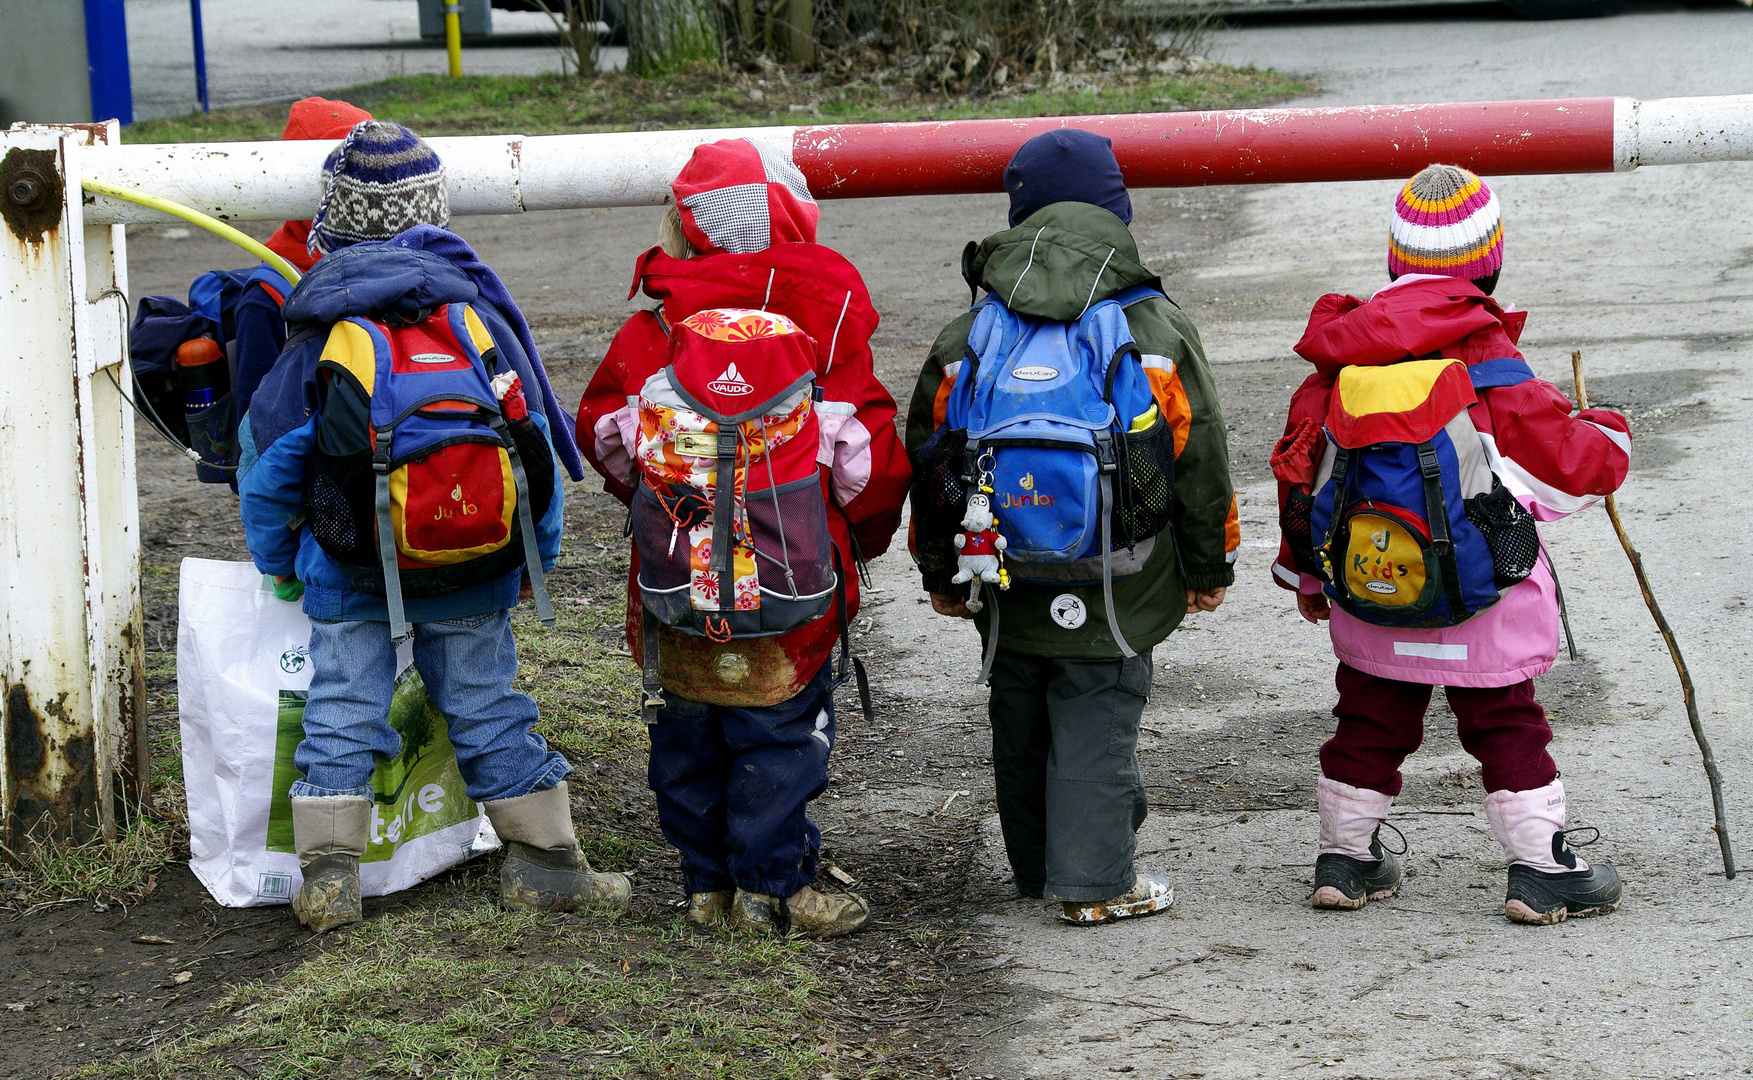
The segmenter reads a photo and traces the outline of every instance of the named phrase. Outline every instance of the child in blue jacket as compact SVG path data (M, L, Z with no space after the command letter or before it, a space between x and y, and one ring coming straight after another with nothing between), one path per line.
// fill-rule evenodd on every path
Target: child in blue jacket
M245 426L240 508L255 565L289 592L302 583L303 608L311 618L313 675L294 763L303 775L290 789L295 845L305 876L292 908L302 923L318 932L362 918L358 864L367 847L375 764L400 752L400 740L387 718L397 671L387 600L359 588L313 534L307 506L313 463L323 438L324 397L337 384L318 376L317 362L329 346L329 327L352 315L390 323L414 322L444 305L465 303L532 397L530 417L554 450L552 397L523 320L500 282L446 226L448 219L442 165L424 142L397 124L369 120L356 126L325 164L325 193L311 231L311 248L324 256L286 300L292 342L255 394ZM534 731L537 705L512 687L518 665L508 610L518 603L523 569L436 595L409 595L404 602L415 664L447 724L470 799L481 802L507 850L500 883L507 908L570 910L585 906L628 907L631 888L625 875L593 873L574 834L565 779L572 767ZM563 497L557 482L534 531L543 569L554 566L561 547Z

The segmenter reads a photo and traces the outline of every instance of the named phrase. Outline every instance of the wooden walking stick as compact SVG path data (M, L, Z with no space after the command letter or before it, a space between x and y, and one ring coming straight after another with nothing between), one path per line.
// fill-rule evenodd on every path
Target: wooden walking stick
M1676 638L1654 595L1640 555L1628 537L1617 509L1614 494L1608 494L1605 499L1606 510L1621 545L1630 561L1647 607L1652 615L1671 655L1681 683L1684 701L1692 733L1700 750L1712 797L1715 817L1714 830L1718 837L1726 879L1733 880L1737 873L1727 826L1721 778L1715 757L1698 712L1694 686ZM1573 374L1578 408L1589 409L1580 349L1572 352Z

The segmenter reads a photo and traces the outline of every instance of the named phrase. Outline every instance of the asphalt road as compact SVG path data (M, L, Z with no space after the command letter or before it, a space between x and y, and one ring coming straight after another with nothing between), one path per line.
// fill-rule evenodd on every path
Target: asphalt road
M1671 668L1601 511L1547 527L1583 652L1541 681L1576 822L1602 828L1600 852L1624 871L1628 900L1614 916L1535 931L1503 920L1501 854L1477 809L1477 779L1441 708L1432 709L1425 749L1410 760L1397 819L1413 846L1402 896L1352 916L1312 912L1306 903L1314 851L1313 745L1329 730L1333 664L1323 631L1304 625L1265 570L1276 548L1274 495L1261 455L1305 366L1289 354L1315 297L1330 290L1368 293L1384 282L1386 222L1396 184L1360 182L1212 192L1178 218L1158 201L1136 229L1202 327L1237 442L1245 537L1239 582L1225 607L1164 645L1142 760L1180 802L1203 785L1196 811L1156 809L1141 834L1142 864L1177 878L1179 905L1174 916L1078 934L1055 926L1039 903L999 904L989 922L1020 983L1040 992L1034 1019L994 1054L992 1072L1043 1077L1150 1076L1582 1077L1727 1075L1753 1062L1747 883L1722 879L1704 785ZM1732 821L1753 851L1753 737L1746 726L1750 576L1737 523L1747 515L1753 318L1753 164L1718 164L1603 176L1491 177L1506 212L1506 264L1498 296L1532 310L1523 346L1537 372L1568 388L1570 349L1585 351L1594 398L1630 406L1641 437L1621 506L1690 659L1729 789ZM1466 13L1419 20L1344 20L1252 26L1219 35L1213 56L1311 75L1330 104L1621 94L1650 97L1753 92L1753 13L1737 8L1652 7L1602 21L1540 24ZM989 821L989 897L1000 895L1002 857ZM967 679L974 649L963 641L952 674ZM929 638L918 662L945 671ZM922 617L898 629L902 641L929 629Z
M1007 899L987 776L974 771L954 812L988 839L965 900L1016 989L1019 1021L970 1051L963 1075L1041 1076L1659 1077L1742 1073L1753 1060L1748 882L1722 879L1703 782L1669 665L1604 517L1599 511L1547 527L1583 654L1541 681L1576 822L1602 828L1601 852L1625 873L1628 900L1616 915L1536 931L1501 919L1502 858L1478 810L1477 777L1438 705L1395 818L1414 846L1403 896L1352 916L1312 912L1305 903L1314 855L1314 750L1331 727L1332 663L1324 632L1303 624L1267 574L1277 518L1264 458L1304 364L1290 353L1312 302L1327 290L1367 293L1382 284L1392 182L1137 193L1135 227L1145 256L1202 329L1230 424L1245 525L1239 580L1226 605L1163 644L1141 755L1154 807L1141 835L1142 866L1171 873L1180 899L1171 916L1077 932L1056 925L1044 904ZM1499 296L1533 311L1523 345L1537 373L1568 387L1570 349L1586 352L1594 397L1630 409L1639 441L1621 506L1692 663L1748 860L1753 862L1753 732L1747 725L1753 578L1745 564L1753 433L1743 403L1753 400L1753 163L1647 169L1627 176L1491 177L1506 211L1507 260ZM1305 74L1325 89L1322 104L1624 94L1644 97L1753 92L1753 13L1734 5L1654 5L1598 22L1533 23L1486 13L1253 24L1215 37L1213 56ZM655 238L654 210L608 210L458 222L529 312L563 398L575 399L621 318L631 259ZM885 321L875 340L880 375L903 400L931 338L967 301L955 266L963 241L1002 227L1003 199L983 196L825 204L822 236L861 266ZM929 615L904 556L879 559L867 639L885 660L872 681L942 719L945 744L984 713L972 630ZM131 293L181 291L194 271L239 260L201 237L150 227L130 230ZM884 791L890 806L937 809L946 793L923 783Z

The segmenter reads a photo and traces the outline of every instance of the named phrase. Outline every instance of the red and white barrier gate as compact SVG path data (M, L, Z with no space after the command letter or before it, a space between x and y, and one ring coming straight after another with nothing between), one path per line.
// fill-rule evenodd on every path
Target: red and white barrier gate
M310 218L320 196L320 166L331 145L311 142L119 146L115 125L20 126L0 139L0 547L0 841L14 848L31 831L72 837L115 834L119 795L145 784L142 633L132 417L117 387L127 385L124 223L168 220L136 205L79 194L82 176L160 196L230 221ZM488 136L430 139L446 164L452 214L507 214L538 210L662 204L671 179L698 143L738 135L792 156L820 198L998 192L1002 167L1021 142L1045 130L1077 126L1111 136L1129 186L1148 187L1404 178L1434 160L1461 164L1488 175L1625 171L1645 166L1753 159L1753 96L1638 101L1624 98L1251 110L1109 116L541 136Z

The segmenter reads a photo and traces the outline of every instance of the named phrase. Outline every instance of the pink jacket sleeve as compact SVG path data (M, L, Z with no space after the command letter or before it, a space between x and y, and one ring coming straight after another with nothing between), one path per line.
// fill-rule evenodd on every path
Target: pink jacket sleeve
M1543 380L1536 379L1480 392L1489 423L1480 427L1492 466L1515 495L1527 504L1540 520L1555 520L1590 507L1623 484L1630 468L1631 435L1625 417L1609 409L1589 409L1573 415L1571 402L1556 386Z
M898 527L902 508L911 480L911 468L895 428L896 406L892 397L874 375L871 354L866 346L844 356L817 380L822 397L816 406L821 439L818 461L830 471L830 489L837 507L844 513L862 558L873 558L885 552Z

